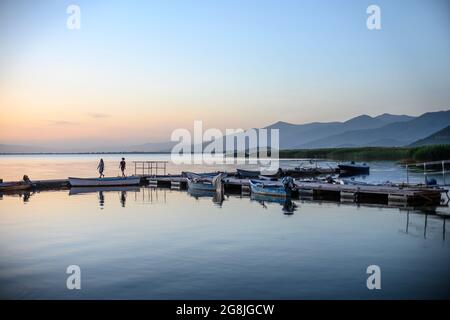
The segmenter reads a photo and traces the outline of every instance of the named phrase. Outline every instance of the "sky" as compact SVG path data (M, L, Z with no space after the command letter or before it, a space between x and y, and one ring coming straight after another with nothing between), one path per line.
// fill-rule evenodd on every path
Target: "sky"
M205 128L240 128L263 127L278 121L301 123L316 121L342 121L361 114L376 115L384 113L419 115L425 112L450 109L450 0L345 1L324 0L290 1L239 0L97 1L49 1L1 0L0 7L0 144L12 144L67 147L129 145L170 140L170 133L177 128L193 129L193 120L202 120ZM368 30L366 8L373 3L381 8L381 30ZM80 30L68 30L66 8L72 4L78 5L81 11Z

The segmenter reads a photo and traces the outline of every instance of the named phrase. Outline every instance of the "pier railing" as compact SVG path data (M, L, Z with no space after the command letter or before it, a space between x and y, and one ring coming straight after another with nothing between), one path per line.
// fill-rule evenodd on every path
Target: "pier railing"
M166 168L168 161L133 161L135 166L135 175L148 176L153 176L158 175L158 170L162 171L162 172L165 176L167 172Z
M406 164L406 179L409 184L409 171L413 168L423 169L424 181L426 185L427 182L427 176L432 175L441 174L443 183L438 185L448 186L445 175L450 172L450 170L445 169L450 167L450 160L443 160L441 161L436 161L424 162L420 163ZM450 181L447 182L450 183Z

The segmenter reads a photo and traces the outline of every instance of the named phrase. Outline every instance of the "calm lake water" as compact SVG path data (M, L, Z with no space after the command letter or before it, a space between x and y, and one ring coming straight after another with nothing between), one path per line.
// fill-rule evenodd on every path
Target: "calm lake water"
M185 191L145 188L130 188L125 191L93 192L45 191L25 196L0 196L0 298L13 299L93 299L304 299L450 298L450 236L448 230L448 209L440 208L433 211L348 205L326 202L310 202L295 200L296 209L286 212L286 204L255 200L249 197L228 194L221 203L212 197L194 197ZM66 156L31 157L0 157L1 176L24 174L23 169L33 178L60 177L71 175L83 175L95 170L97 156L72 157ZM367 180L393 180L403 174L394 163L376 163ZM66 267L77 264L81 269L81 290L67 290L66 285ZM368 290L366 269L370 264L381 267L381 290Z

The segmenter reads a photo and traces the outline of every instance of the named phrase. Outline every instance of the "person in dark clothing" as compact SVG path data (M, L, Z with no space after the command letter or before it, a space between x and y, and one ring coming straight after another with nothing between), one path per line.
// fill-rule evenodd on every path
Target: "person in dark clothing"
M119 166L121 170L122 174L122 178L123 177L127 176L125 174L126 165L125 158L122 158L122 161L120 162L120 166Z
M100 159L100 161L97 168L99 172L100 176L100 178L104 177L104 174L103 174L105 166L104 163L103 159Z

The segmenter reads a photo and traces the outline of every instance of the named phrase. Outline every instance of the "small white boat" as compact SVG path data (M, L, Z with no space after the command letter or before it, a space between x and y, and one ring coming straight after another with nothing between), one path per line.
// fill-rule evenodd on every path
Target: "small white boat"
M69 177L69 182L72 187L92 187L97 186L101 187L112 186L126 186L139 185L141 178L137 176L130 176L128 177L117 177L95 178L79 178Z

